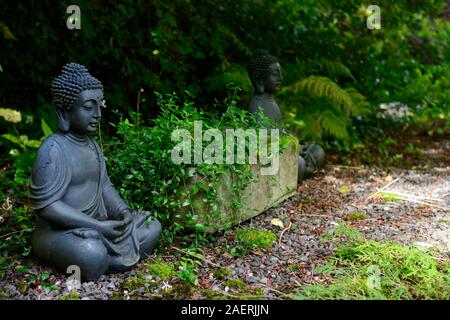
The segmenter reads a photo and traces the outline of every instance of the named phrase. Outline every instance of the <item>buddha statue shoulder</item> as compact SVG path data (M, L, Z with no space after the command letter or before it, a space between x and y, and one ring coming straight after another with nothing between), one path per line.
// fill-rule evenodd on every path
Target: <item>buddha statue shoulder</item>
M130 268L140 260L151 254L160 238L161 226L157 219L150 220L148 212L136 212L122 199L110 181L101 149L90 135L96 130L99 124L104 103L103 88L101 82L92 76L84 66L70 62L64 66L59 76L54 79L51 88L54 101L54 107L58 120L59 132L48 136L38 150L34 163L30 180L30 204L38 215L38 220L32 240L32 251L36 258L43 263L65 273L69 265L79 266L82 281L95 281L105 272L121 272Z
M254 88L254 92L250 101L249 112L256 114L262 112L273 124L281 126L283 118L282 112L275 99L274 94L281 89L281 85L283 80L282 69L278 59L270 54L265 50L257 49L248 65L248 71L249 77ZM300 144L301 149L298 164L298 182L311 177L323 166L325 154L323 148L315 144ZM260 120L261 125L264 125Z

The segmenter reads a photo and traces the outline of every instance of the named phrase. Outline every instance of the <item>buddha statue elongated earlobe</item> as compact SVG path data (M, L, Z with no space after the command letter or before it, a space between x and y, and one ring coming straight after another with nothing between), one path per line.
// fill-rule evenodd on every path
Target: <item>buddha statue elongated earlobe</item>
M253 84L255 91L255 93L259 94L263 94L264 92L264 83L262 79L258 79L254 81L253 80Z
M56 103L54 107L54 109L58 119L58 125L59 129L63 132L65 132L69 131L70 127L70 123L67 109L62 106L61 104L57 103Z
M263 94L264 92L264 83L263 79L256 78L255 76L250 76L250 78L252 85L254 88L256 94Z

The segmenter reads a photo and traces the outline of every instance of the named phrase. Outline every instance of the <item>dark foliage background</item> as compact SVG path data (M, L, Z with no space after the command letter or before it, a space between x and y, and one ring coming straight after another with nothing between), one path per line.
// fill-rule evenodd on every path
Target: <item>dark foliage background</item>
M251 52L257 48L265 48L280 58L285 71L285 93L280 102L285 105L288 122L300 135L319 140L325 135L348 141L353 116L369 113L368 118L375 117L379 102L398 101L418 108L416 114L426 113L427 118L448 117L449 61L448 42L450 31L445 9L445 1L377 1L381 9L382 25L381 30L369 30L366 26L368 1L291 0L273 1L266 0L188 1L184 0L162 1L101 0L85 1L0 1L0 64L3 70L0 74L0 106L19 110L35 117L24 129L34 135L33 124L38 125L41 117L55 129L55 121L51 111L50 82L68 60L84 64L104 83L108 105L126 114L137 109L138 91L142 88L139 110L146 117L154 117L158 111L154 91L193 95L199 106L210 105L228 95L227 85L231 82L242 88L242 106L246 106L251 90L245 67ZM76 3L81 9L81 30L68 30L66 7ZM108 121L113 116L105 113Z

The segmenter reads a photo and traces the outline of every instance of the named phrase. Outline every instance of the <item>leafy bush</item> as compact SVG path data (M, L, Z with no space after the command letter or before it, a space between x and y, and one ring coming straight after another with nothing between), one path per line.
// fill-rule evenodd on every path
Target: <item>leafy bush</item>
M238 182L227 191L232 195L236 195L252 181L251 168L247 158L244 164L209 164L205 163L192 165L182 164L174 164L171 158L171 151L178 142L171 141L171 135L174 130L183 128L189 131L194 142L194 121L202 121L202 129L216 128L222 131L228 128L259 128L256 117L246 111L240 110L236 105L236 100L231 98L226 101L226 111L221 115L197 110L191 102L180 103L174 95L160 96L161 113L159 117L151 121L151 128L138 123L130 123L128 119L122 120L117 126L118 138L113 138L109 143L105 145L111 179L123 197L127 199L133 207L149 210L163 223L171 226L171 232L179 231L183 226L173 219L184 207L190 206L195 195L202 193L202 201L208 205L210 211L205 213L189 211L182 218L191 227L201 232L205 230L209 225L195 224L196 217L201 214L211 218L206 223L213 224L213 217L220 217L221 213L218 205L217 192L217 186L221 183L219 179L223 174L230 171L239 177ZM193 175L197 175L201 178L196 180L192 188L186 188L187 182ZM203 141L203 149L209 143ZM246 149L246 158L249 150ZM247 142L244 148L248 148Z
M29 256L30 248L29 242L35 219L33 212L28 206L28 188L32 165L38 148L45 137L51 133L51 131L45 121L41 119L41 127L43 134L39 140L29 139L27 135L23 135L19 134L15 125L22 121L21 113L15 110L9 109L0 109L0 115L9 122L7 127L14 129L10 131L15 133L5 133L0 136L0 145L9 151L6 157L8 163L0 172L0 266L0 279L4 274L4 270L12 266L23 257Z

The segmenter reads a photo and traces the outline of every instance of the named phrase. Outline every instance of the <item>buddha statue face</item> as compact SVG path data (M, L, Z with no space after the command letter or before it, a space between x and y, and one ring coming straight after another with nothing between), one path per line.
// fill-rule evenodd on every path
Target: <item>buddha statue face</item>
M61 74L56 77L52 83L52 94L54 98L55 109L58 119L59 129L64 132L71 131L80 135L86 135L95 131L99 123L101 116L101 109L104 105L103 100L103 87L100 81L93 77L84 66L74 63L69 63L64 66Z
M265 50L258 49L253 56L248 66L248 72L256 94L260 94L267 93L272 94L279 90L280 90L283 78L282 76L281 67L277 58L271 55Z
M272 64L268 67L264 81L264 92L269 93L274 93L281 89L281 84L283 79L280 65L278 62Z
M101 89L97 89L85 90L79 93L73 107L69 110L68 115L69 122L70 126L70 130L78 134L83 135L89 134L95 131L97 128L101 118L101 109L103 105L103 93Z

